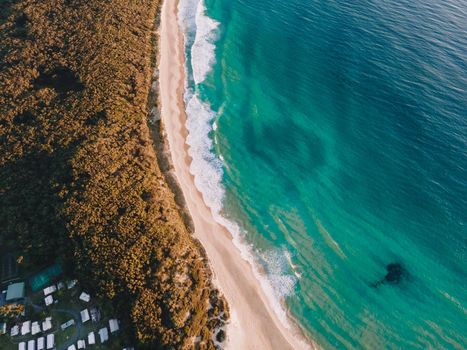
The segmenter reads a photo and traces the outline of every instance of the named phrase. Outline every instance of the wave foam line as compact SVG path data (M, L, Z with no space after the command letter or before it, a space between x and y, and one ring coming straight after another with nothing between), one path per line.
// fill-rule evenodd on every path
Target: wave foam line
M203 0L180 0L178 9L180 25L184 32L185 41L193 37L193 30L196 31L194 41L191 47L191 65L195 87L189 88L189 78L187 73L185 97L187 118L186 125L188 132L186 143L190 146L188 152L192 160L190 167L190 172L194 177L195 186L202 194L204 202L210 209L214 219L217 223L226 228L232 234L234 246L239 250L241 257L251 265L255 277L259 282L269 304L279 319L286 328L291 329L287 313L281 302L288 295L294 292L297 277L286 273L284 268L277 266L282 266L283 260L287 261L287 256L279 250L274 250L261 256L271 274L267 275L261 271L252 246L244 241L244 236L238 224L225 218L222 214L225 190L222 184L223 172L223 164L213 151L213 142L210 135L214 127L216 115L208 103L201 101L197 89L197 85L203 82L215 63L215 45L216 33L219 23L205 15L206 8ZM196 9L195 19L192 17ZM184 61L188 65L188 58Z

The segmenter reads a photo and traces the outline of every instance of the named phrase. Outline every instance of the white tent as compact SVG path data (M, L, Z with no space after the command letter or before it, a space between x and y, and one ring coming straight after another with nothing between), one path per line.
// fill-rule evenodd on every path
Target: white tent
M89 302L91 298L90 295L83 291L80 295L79 298L81 300L85 302Z
M46 296L55 292L57 289L55 285L52 285L43 289L44 293L44 296Z
M98 333L99 333L101 343L102 343L106 342L109 338L108 333L108 331L106 327L102 328L101 328Z
M119 326L118 321L117 319L111 319L110 318L109 323L110 332L113 333L119 330Z
M32 329L31 334L34 335L42 331L41 330L39 323L36 321L32 323Z
M95 336L94 332L90 332L88 335L88 344L91 345L95 344Z
M86 347L86 345L85 340L78 340L77 344L77 348L80 349L85 349Z
M55 338L53 333L47 335L47 349L51 349L54 348L55 344Z
M21 335L24 335L30 333L30 331L31 321L25 321L27 322L23 322L21 329Z
M73 344L69 346L68 346L67 350L76 350L76 346Z
M12 327L10 333L10 334L12 337L18 335L19 333L19 327L20 326L16 325Z
M43 337L39 337L37 340L37 350L44 350L45 348L45 338Z
M20 342L18 345L18 350L26 350L26 343L24 342Z
M88 309L85 309L80 312L80 313L83 324L84 323L90 320L90 317Z
M42 329L44 332L52 328L52 324L51 322L52 318L51 317L47 317L42 323Z
M48 306L52 304L53 304L54 300L52 295L48 295L48 296L44 298L45 305Z
M66 322L61 325L61 329L64 330L75 324L75 323L74 319L70 319L70 320Z
M35 340L33 339L28 341L28 345L27 349L30 350L35 350Z

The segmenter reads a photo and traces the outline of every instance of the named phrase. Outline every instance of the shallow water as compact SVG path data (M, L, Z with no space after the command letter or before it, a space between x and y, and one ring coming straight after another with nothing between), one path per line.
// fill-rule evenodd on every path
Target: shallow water
M356 2L301 0L205 0L180 0L181 21L185 30L188 78L186 95L190 152L197 184L216 217L248 243L266 272L277 299L285 300L287 307L311 337L326 349L405 349L409 348L464 349L467 343L467 275L466 264L467 228L467 5L460 1L382 1ZM402 275L386 281L387 264L400 263Z

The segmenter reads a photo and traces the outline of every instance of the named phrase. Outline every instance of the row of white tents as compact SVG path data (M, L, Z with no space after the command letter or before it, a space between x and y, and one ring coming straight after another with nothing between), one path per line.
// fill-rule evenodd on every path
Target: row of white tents
M63 282L58 282L57 285L53 284L43 289L44 297L45 295L44 302L46 306L48 306L54 303L54 299L52 294L58 290L64 289L65 287L65 283ZM67 289L71 289L75 287L77 283L77 280L71 280L66 283L66 285ZM83 292L83 293L87 295L87 294Z
M45 338L44 336L40 337L36 340L36 339L29 340L26 344L26 342L20 342L18 345L18 350L38 350L53 349L55 345L55 336L52 332L51 334L48 334Z
M109 339L109 331L107 327L103 327L97 332L101 343L106 343ZM74 344L70 345L67 350L77 350L86 348L86 340L78 340L76 345ZM119 330L118 320L112 318L109 322L109 327L111 334ZM94 332L89 332L87 339L87 344L91 346L92 345L96 344L96 337Z
M53 349L55 345L55 337L52 332L45 337L43 336L36 339L29 340L28 342L20 342L18 345L18 350L38 350ZM118 320L114 319L109 319L109 328L105 327L101 328L98 332L101 343L106 343L109 339L109 329L111 333L113 333L119 330L119 325ZM68 347L68 350L86 349L86 340L78 340L76 345L73 344ZM88 345L92 345L96 344L96 338L94 332L90 332L88 335L87 340Z
M13 337L19 335L20 332L22 336L23 335L26 335L30 333L33 335L37 334L41 332L45 332L51 329L52 327L52 318L50 317L46 317L44 321L40 323L36 321L31 323L31 321L26 321L21 324L21 329L19 325L17 325L13 326L10 331L10 335Z
M57 285L53 284L43 289L44 295L45 296L47 296L53 293L58 290L64 289L65 287L65 283L63 282L59 282L56 284ZM66 283L66 286L69 290L75 287L77 283L77 280L71 280Z

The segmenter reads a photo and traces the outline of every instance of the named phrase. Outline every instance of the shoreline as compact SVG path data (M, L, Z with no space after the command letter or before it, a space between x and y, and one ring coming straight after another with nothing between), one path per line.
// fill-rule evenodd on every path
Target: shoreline
M260 282L255 276L251 264L242 257L239 249L235 246L231 235L226 228L217 223L202 198L194 183L194 177L189 170L192 158L188 155L188 147L185 141L188 134L185 125L186 118L183 97L184 91L185 59L182 34L178 22L178 1L163 1L160 18L158 67L159 75L159 96L162 130L159 138L166 138L164 144L159 147L159 154L163 153L164 170L188 228L199 242L208 260L208 264L212 272L213 283L218 287L228 301L231 317L227 329L227 349L298 349L311 348L312 344L307 344L299 328L292 325L288 328L282 323L270 304Z

